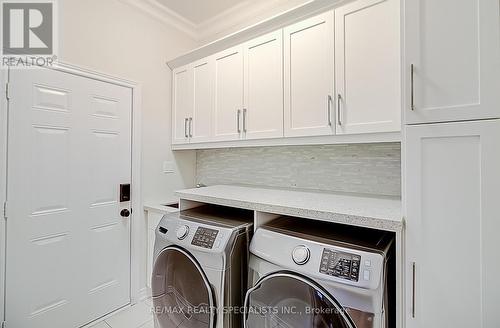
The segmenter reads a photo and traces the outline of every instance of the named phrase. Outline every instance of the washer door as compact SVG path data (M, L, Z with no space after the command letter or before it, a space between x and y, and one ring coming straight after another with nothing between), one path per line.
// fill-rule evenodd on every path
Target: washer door
M276 272L263 277L247 293L245 299L245 317L244 324L246 328L275 328L279 327L294 328L354 328L355 326L350 317L339 303L322 287L310 279L291 272Z
M169 328L173 327L186 328L213 328L215 308L213 292L205 275L197 261L187 252L177 247L171 246L162 250L154 264L152 279L152 289L155 318L160 328Z

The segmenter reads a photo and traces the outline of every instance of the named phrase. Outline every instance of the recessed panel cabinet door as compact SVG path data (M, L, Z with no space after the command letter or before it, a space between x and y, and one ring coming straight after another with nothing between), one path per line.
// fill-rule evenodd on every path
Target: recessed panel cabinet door
M189 133L191 138L190 142L205 142L210 141L211 134L213 107L214 102L213 100L214 64L212 58L208 58L197 62L193 65L193 94L194 98L193 109L193 114L189 121Z
M401 55L400 44L400 11L399 0L359 0L343 6L335 10L335 44L336 85L337 91L335 97L336 115L336 134L350 134L401 131L401 93L400 60Z
M214 117L213 121L214 141L235 140L239 139L241 135L242 129L243 96L243 76L244 72L243 61L243 49L241 45L222 52L215 55L215 100Z
M245 54L245 92L243 120L242 124L246 139L253 139L279 137L283 137L283 86L282 63L283 52L282 51L282 29L255 39L245 44L244 48Z
M406 235L407 239L406 288L406 328L446 327L463 328L491 328L500 326L498 311L498 299L500 292L500 257L498 252L500 245L498 234L500 230L500 204L498 194L500 187L500 154L498 144L500 137L500 120L434 124L407 127L406 168Z
M172 111L173 133L173 143L178 144L189 143L189 118L192 117L193 111L193 103L192 70L187 66L173 70L173 74Z
M284 28L284 124L285 136L303 136L330 135L334 133L334 119L332 113L332 101L334 86L334 19L333 10Z
M405 0L405 87L405 120L407 124L495 118L500 118L500 15L499 0Z

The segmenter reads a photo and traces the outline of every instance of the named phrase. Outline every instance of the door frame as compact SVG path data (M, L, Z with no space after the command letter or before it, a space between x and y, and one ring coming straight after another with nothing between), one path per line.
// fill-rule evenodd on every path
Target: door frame
M144 257L141 253L140 243L145 238L141 238L141 233L145 228L142 206L141 165L141 119L142 89L141 84L133 81L64 62L59 62L58 64L44 69L50 69L128 88L132 91L131 150L131 190L132 198L131 205L132 211L130 219L130 294L131 304L135 304L147 295L145 284L141 284L141 264ZM0 80L2 93L0 97L0 187L0 232L0 323L5 320L5 295L6 280L5 276L6 266L6 239L7 235L6 222L3 216L3 205L7 200L7 163L8 117L9 103L5 93L10 71L9 69L0 69Z

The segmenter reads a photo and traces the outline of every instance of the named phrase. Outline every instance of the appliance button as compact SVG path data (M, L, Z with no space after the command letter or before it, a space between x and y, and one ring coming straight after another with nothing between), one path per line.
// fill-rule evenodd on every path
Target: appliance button
M366 260L365 259L364 264L366 267L370 267L371 265L371 261L370 260Z
M176 237L180 240L185 239L189 232L189 227L187 225L183 225L179 227L176 232Z
M306 246L302 245L295 247L292 253L292 258L295 263L299 265L303 265L307 263L309 261L310 255L310 251Z
M363 278L365 281L369 281L370 279L370 272L369 270L365 270L363 273Z

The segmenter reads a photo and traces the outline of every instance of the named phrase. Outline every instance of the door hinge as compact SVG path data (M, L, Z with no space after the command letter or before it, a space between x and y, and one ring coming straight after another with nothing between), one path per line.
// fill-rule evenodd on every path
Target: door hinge
M6 320L5 322L4 320L1 324L1 328L7 328Z
M5 86L5 95L7 100L10 100L10 95L9 93L10 85L8 81Z
M7 202L6 200L3 204L3 215L4 219L7 219ZM3 325L2 328L4 328Z

